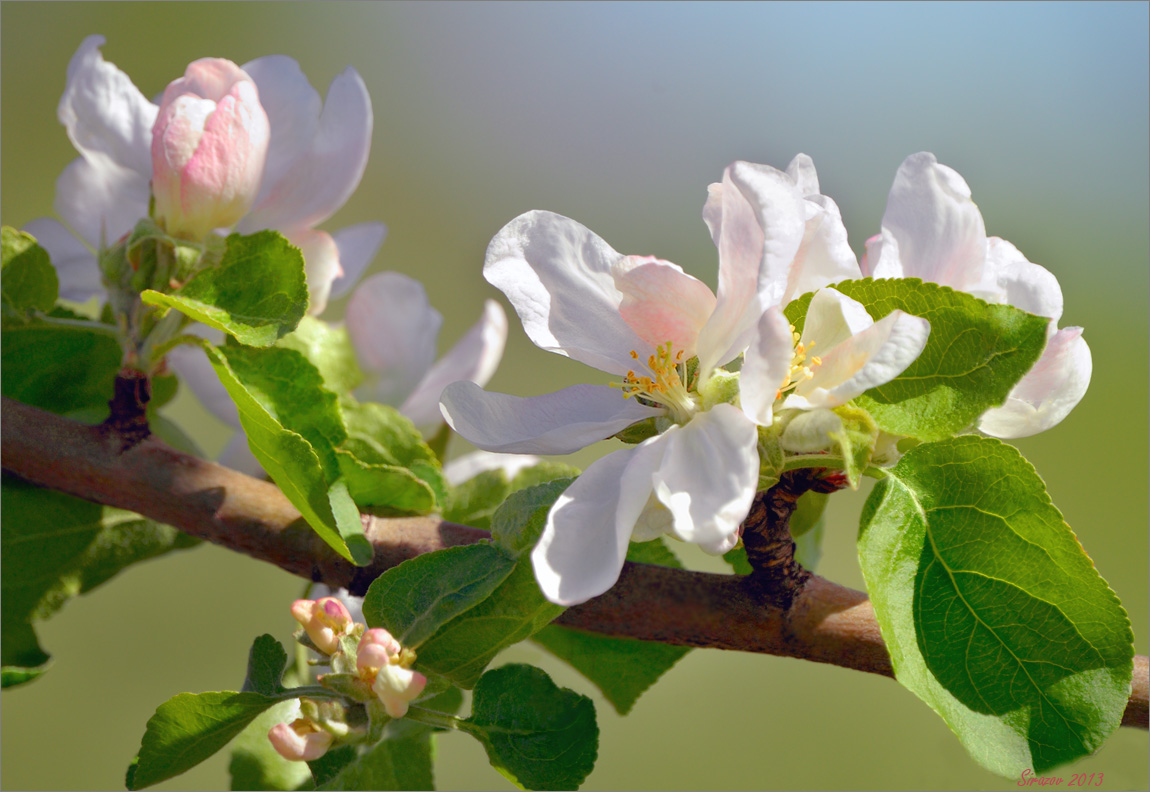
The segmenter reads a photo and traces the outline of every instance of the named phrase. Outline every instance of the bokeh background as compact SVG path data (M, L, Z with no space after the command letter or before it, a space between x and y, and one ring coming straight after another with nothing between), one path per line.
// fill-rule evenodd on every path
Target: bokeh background
M360 71L374 99L375 127L371 159L359 191L325 228L382 219L391 230L371 270L394 269L421 279L444 318L442 350L478 318L484 298L501 296L480 277L485 245L503 224L527 209L548 209L578 219L621 251L669 258L714 286L716 255L700 216L707 186L736 158L784 166L799 151L814 157L824 192L839 202L855 251L878 229L891 179L905 155L928 149L967 178L991 233L1008 239L1059 277L1067 300L1062 325L1083 325L1095 359L1092 388L1077 410L1054 431L1017 443L1046 480L1053 498L1131 614L1139 654L1148 651L1148 180L1148 7L1147 3L894 4L77 3L3 2L0 30L2 221L17 226L52 212L54 180L75 154L55 116L67 63L86 34L106 35L105 55L153 97L194 58L219 55L240 63L273 52L293 56L320 92L348 64ZM713 650L692 652L621 719L587 682L537 648L524 645L504 657L543 664L558 682L595 698L602 732L599 763L584 789L747 789L766 788L1013 789L1018 783L979 770L935 714L890 680L802 661ZM213 546L131 568L39 628L56 665L37 683L2 694L2 786L7 789L118 789L153 708L178 692L228 689L240 684L250 640L265 631L290 641L288 605L302 590L297 578ZM534 349L514 320L505 360L491 387L526 396L588 379L589 369ZM1123 728L1096 755L1058 773L1104 773L1102 790L1148 788L1147 733ZM436 773L442 789L510 789L469 737L440 737ZM861 588L853 544L863 492L833 498L822 575ZM174 407L211 454L227 440L222 428L184 393ZM161 788L227 788L225 753ZM714 561L689 555L701 568L718 569ZM601 448L575 459L585 465Z

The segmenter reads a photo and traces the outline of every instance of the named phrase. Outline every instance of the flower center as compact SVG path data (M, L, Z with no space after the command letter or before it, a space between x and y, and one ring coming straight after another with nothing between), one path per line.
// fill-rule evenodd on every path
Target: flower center
M794 325L789 325L795 347L788 373L782 385L776 393L776 401L786 393L792 390L803 381L811 379L814 375L813 369L821 365L822 359L818 356L809 355L810 350L814 347L815 343L813 340L808 344L801 343L799 333L795 331Z
M639 375L633 370L629 370L623 382L611 382L609 386L621 388L625 399L634 397L645 403L665 408L676 423L686 423L698 408L697 400L687 388L687 366L684 360L684 350L674 351L672 341L656 347L656 352L647 358L647 367L652 376ZM639 353L633 349L630 353L633 359L639 360Z

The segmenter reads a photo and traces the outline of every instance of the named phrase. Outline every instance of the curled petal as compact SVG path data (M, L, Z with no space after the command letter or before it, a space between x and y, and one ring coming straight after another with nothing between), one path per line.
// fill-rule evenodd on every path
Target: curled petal
M710 288L672 263L649 257L628 256L619 261L613 268L615 284L623 296L620 313L629 326L645 341L654 348L671 341L674 350L684 351L686 359L694 356L699 332L714 310L716 299Z
M291 723L280 723L273 727L268 734L269 740L278 754L290 761L314 761L324 755L330 747L334 739L332 734L325 731L307 719L301 718Z
M801 382L784 402L783 407L805 409L830 408L841 405L870 389L889 382L903 372L921 354L931 328L927 320L896 310L869 328L837 345L821 356L821 364L814 368L812 377Z
M345 203L358 185L366 166L370 147L373 118L370 98L363 80L354 69L349 67L334 80L330 86L316 132L308 148L300 154L279 180L263 196L240 224L239 229L243 234L263 228L311 227L327 219Z
M367 371L380 375L375 395L379 401L395 406L402 404L428 372L434 362L436 341L443 318L429 303L422 284L400 273L384 272L370 276L362 282L349 300L346 316L347 328L362 365Z
M103 242L112 244L129 232L141 218L147 216L150 191L148 177L133 170L117 165L109 159L101 157L81 158L72 161L57 179L54 207L59 216L93 248L99 248Z
M628 325L618 311L623 298L614 281L613 268L623 257L587 228L567 217L535 210L515 218L496 234L487 248L484 277L507 296L518 315L529 338L540 348L560 354L610 373L624 375L632 365L631 349L649 353L649 346Z
M662 410L644 406L632 399L625 399L619 390L607 386L575 385L550 394L527 398L485 391L472 382L460 381L448 385L442 393L441 408L447 423L464 438L483 450L498 452L554 455L572 453L592 443L605 439L638 421L662 414Z
M366 222L343 228L333 233L332 237L338 249L339 265L340 273L332 283L329 297L333 299L344 296L350 292L374 258L386 236L387 228L382 222Z
M820 355L829 351L839 344L872 326L874 321L861 303L832 288L825 288L816 293L813 297L807 311L801 341L811 355Z
M807 216L803 239L788 275L785 292L780 304L785 305L798 296L844 280L861 278L861 272L855 256L848 243L846 230L837 205L830 198L820 195L806 195Z
M760 319L753 339L746 351L739 378L740 404L745 415L759 425L770 426L773 420L773 406L788 376L793 356L793 336L787 319L776 305L766 311Z
M300 248L304 260L306 277L309 293L309 301L308 314L319 315L325 310L333 283L341 274L340 251L334 239L326 232L302 227L284 231L284 235L291 243Z
M483 451L476 451L451 460L445 465L442 471L450 484L457 486L484 472L492 470L503 470L508 478L512 479L523 469L538 464L541 460L538 456L523 454L502 454Z
M66 128L70 139L81 154L90 159L104 158L117 166L134 171L146 182L152 175L151 151L152 129L158 110L157 106L148 101L123 72L103 59L99 49L105 42L104 36L92 35L84 40L68 66L66 87L58 106L58 118Z
M439 361L435 363L400 407L400 411L410 418L419 427L438 425L442 419L439 409L439 400L444 388L453 381L468 380L482 387L491 379L502 357L508 330L507 318L501 306L493 300L487 300L480 320Z
M1085 395L1092 373L1092 357L1079 326L1060 329L1050 338L1042 357L1013 389L1002 407L989 410L982 416L977 428L989 435L1006 439L1029 436L1053 427L1062 421Z
M396 664L387 664L380 668L373 685L373 689L382 703L387 714L393 718L401 718L406 715L410 702L421 694L426 685L427 679L420 673Z
M563 605L574 605L606 592L617 580L623 564L633 528L651 493L650 484L651 476L662 455L657 448L663 437L659 435L634 448L626 448L607 455L594 462L559 498L551 509L541 538L531 555L537 581L543 593L550 601ZM623 486L626 475L630 486Z
M56 220L48 218L39 218L28 223L23 230L35 237L38 244L47 251L59 278L59 295L61 299L79 302L84 302L96 295L103 297L104 291L98 266L93 252Z
M998 237L991 237L988 241L988 253L982 286L973 292L978 296L984 296L984 291L989 293L985 298L992 302L1008 304L1033 314L1050 318L1049 333L1053 334L1063 309L1063 295L1056 277L1046 269L1029 261L1014 245Z
M900 166L891 189L882 222L882 239L877 261L868 256L868 265L875 278L915 277L970 292L981 282L987 250L987 239L981 214L971 198L970 188L956 171L937 162L933 154L922 152L910 156Z

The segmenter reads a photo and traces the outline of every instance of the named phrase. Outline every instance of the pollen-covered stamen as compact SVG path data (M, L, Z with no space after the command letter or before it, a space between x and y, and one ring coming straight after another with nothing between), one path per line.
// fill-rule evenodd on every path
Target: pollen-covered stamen
M794 325L789 325L795 347L790 366L786 378L776 394L776 399L781 398L783 394L794 389L800 382L810 379L814 376L813 370L823 363L821 357L808 354L815 344L814 340L806 344L802 343L800 334L796 331Z
M635 397L666 409L676 423L685 423L698 408L696 398L689 392L686 384L687 372L684 350L674 351L672 343L668 342L657 347L655 353L648 357L647 366L652 376L640 375L630 369L622 383L614 382L609 385L622 389L624 398ZM633 359L639 360L639 353L633 349L630 354Z

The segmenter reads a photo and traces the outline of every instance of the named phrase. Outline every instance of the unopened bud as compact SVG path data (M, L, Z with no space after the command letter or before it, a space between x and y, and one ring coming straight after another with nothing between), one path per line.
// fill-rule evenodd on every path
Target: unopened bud
M305 600L296 600L291 607L291 613L318 649L326 654L333 654L339 649L339 637L349 631L353 625L351 616L346 607L335 597L326 597L317 601Z
M268 736L273 747L281 756L290 761L312 761L324 755L333 742L333 736L308 718L299 718L292 722L278 724L269 731Z
M378 670L373 688L388 715L393 718L402 718L408 711L409 703L421 694L427 682L426 677L420 673L398 664L388 664Z

